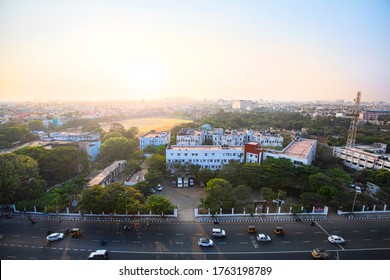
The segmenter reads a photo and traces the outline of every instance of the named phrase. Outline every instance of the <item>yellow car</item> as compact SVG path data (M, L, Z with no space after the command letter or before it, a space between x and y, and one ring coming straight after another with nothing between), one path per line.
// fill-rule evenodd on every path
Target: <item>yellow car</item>
M320 259L324 260L329 258L329 254L325 249L321 248L317 248L313 250L312 250L311 254L314 259Z
M250 233L256 233L256 227L254 226L248 226L247 228L247 232Z
M274 233L277 235L283 235L284 233L284 231L282 227L275 227L274 229Z
M73 237L77 237L81 236L81 232L79 228L73 228L71 231L71 236Z

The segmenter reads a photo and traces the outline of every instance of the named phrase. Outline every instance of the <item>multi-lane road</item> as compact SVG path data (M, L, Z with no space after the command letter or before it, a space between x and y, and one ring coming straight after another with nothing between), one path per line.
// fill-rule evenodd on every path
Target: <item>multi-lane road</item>
M311 260L310 250L319 247L323 247L331 253L331 259L350 260L356 259L363 260L390 260L390 221L386 220L334 221L318 221L314 227L307 222L271 222L253 223L256 227L258 233L270 234L272 242L264 244L256 241L255 236L246 232L247 223L223 223L218 225L203 223L158 223L131 225L131 231L123 231L124 223L108 223L39 221L35 224L30 224L28 220L10 219L0 221L0 259L4 260L55 259L68 259L85 260L91 252L97 249L108 249L111 259L123 260L128 259L152 259L183 260L198 259L230 260L249 259L276 260ZM47 243L45 238L48 231L56 232L78 226L82 231L82 236L77 238L66 235L63 240ZM227 238L213 238L215 247L198 247L197 240L202 237L211 237L211 230L214 226L224 229L227 234ZM335 245L328 242L327 237L331 234L341 235L346 241L345 245ZM284 236L277 236L272 233L275 226L283 226L285 231ZM106 240L108 245L100 246L100 240Z

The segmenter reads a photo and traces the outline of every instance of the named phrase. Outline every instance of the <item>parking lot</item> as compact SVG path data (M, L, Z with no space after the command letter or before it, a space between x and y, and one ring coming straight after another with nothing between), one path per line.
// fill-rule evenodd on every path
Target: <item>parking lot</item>
M184 187L180 188L171 186L169 181L164 181L162 185L163 185L164 189L160 193L170 200L173 204L177 206L179 218L178 216L178 221L195 221L194 213L194 209L198 207L200 203L200 199L204 194L203 188L198 185L191 187Z

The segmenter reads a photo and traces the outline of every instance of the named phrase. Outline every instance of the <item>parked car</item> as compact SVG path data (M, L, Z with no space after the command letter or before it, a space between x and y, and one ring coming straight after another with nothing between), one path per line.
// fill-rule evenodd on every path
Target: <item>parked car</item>
M159 184L154 188L158 191L162 191L163 190L163 186L160 184Z
M194 186L194 179L193 178L189 178L189 186Z
M152 194L156 193L156 189L154 188L150 188L149 192Z
M177 180L176 179L172 179L171 183L172 187L176 187L177 185Z
M212 231L212 237L226 237L226 233L225 230L218 228L213 228Z
M317 248L313 250L312 250L311 254L314 259L328 259L329 257L329 253L323 248Z
M333 244L340 244L345 243L345 240L341 237L337 235L331 235L328 237L328 241Z
M89 258L88 256L88 260L104 260L108 259L108 251L106 250L97 250L95 251L90 253Z
M198 242L199 247L200 246L207 247L212 247L214 245L212 240L207 238L200 238Z
M46 240L51 241L55 241L60 240L64 238L64 233L51 233L53 234L49 234L46 238Z
M274 203L280 205L285 203L284 200L280 199L276 199L271 201Z
M357 193L361 193L362 191L361 187L357 186L355 186L355 190Z
M271 241L271 237L265 234L261 233L256 236L257 241L262 242L269 242Z

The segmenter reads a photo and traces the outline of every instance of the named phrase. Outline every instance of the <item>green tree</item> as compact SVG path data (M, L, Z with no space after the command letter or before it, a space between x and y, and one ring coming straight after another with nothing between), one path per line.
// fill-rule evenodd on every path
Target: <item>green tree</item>
M232 192L234 196L236 199L237 203L244 204L245 204L246 200L249 199L252 191L250 187L246 185L240 185L236 187L234 187Z
M233 188L231 184L227 180L219 178L216 178L209 181L204 189L205 191L205 196L203 200L203 204L204 208L210 208L213 213L217 212L221 209L230 209L235 206L236 202L233 192Z
M30 131L42 131L46 130L46 129L42 121L37 120L33 120L35 121L32 121L28 123L28 127Z
M36 161L27 156L10 153L6 154L0 154L0 204L11 204L23 200L36 198L44 192L46 186L45 181L40 178L38 171L38 165Z
M112 162L118 160L125 160L129 159L134 150L134 148L132 144L131 144L129 140L123 137L113 137L115 138L110 138L108 139L102 144L99 158L104 162L107 163Z
M136 127L133 126L131 127L130 128L126 130L125 137L130 140L131 139L135 139L139 133L139 129Z
M112 123L110 127L109 132L113 132L117 131L118 132L124 137L126 136L126 131L124 127L121 123Z
M151 210L153 214L158 214L162 213L166 214L168 213L172 213L174 209L174 205L166 198L164 196L158 195L152 195L147 198L146 205L147 209Z
M104 135L102 138L102 143L103 143L107 140L111 138L122 137L121 133L118 131L112 131L114 132L109 132L105 134Z
M149 182L151 186L157 186L158 183L160 183L162 175L161 171L154 169L149 169L147 173L146 175L145 173L145 180Z

